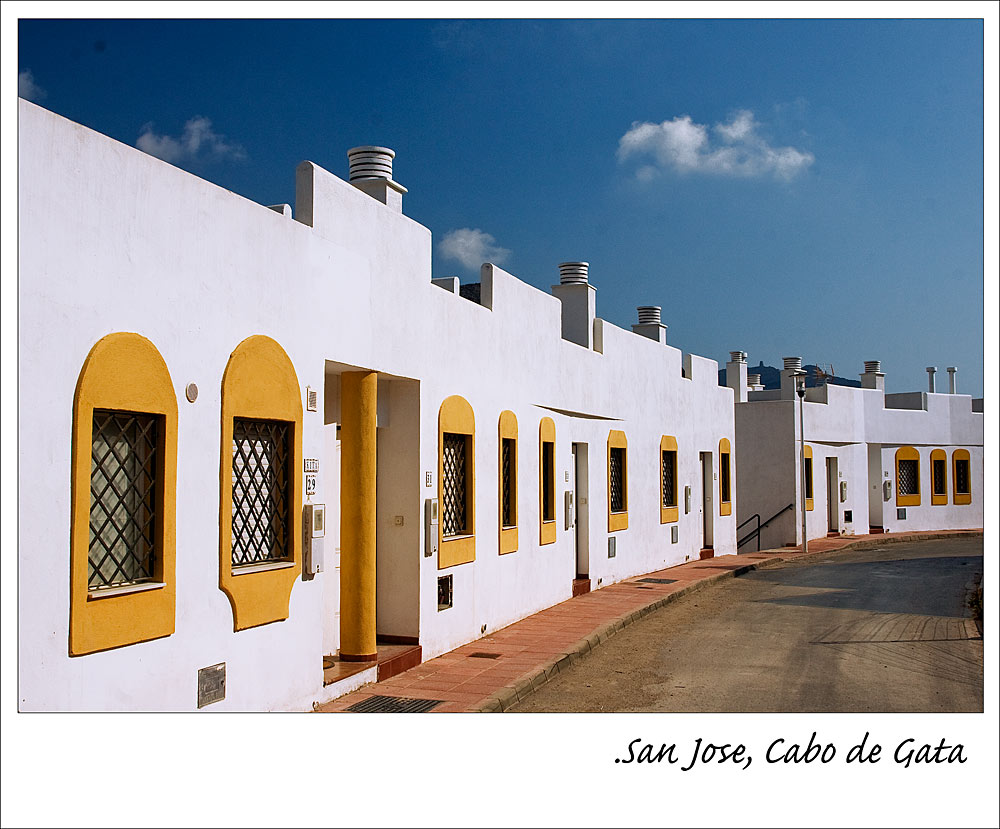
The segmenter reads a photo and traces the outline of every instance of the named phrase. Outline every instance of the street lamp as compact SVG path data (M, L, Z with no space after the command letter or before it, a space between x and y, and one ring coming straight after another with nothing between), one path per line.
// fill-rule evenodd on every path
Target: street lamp
M800 441L800 493L802 540L802 553L808 552L808 547L806 529L806 473L804 435L804 399L806 392L806 380L807 372L802 369L798 369L793 372L796 393L799 399Z

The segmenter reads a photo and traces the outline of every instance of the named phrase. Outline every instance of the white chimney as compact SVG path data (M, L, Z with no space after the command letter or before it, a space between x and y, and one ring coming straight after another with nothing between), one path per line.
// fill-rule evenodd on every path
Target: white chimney
M592 350L594 342L593 338L594 322L596 311L596 289L589 284L589 264L585 262L565 262L559 264L560 276L560 284L552 286L552 294L561 301L561 332L562 338Z
M801 357L783 357L784 367L780 375L780 399L784 400L795 399L795 382L794 378L802 369L802 361Z
M392 180L392 163L395 153L389 148L377 146L360 146L348 150L349 166L349 178L352 185L385 204L396 212L402 212L402 197L407 191L405 187Z
M666 344L666 337L667 327L661 323L661 306L637 306L638 323L631 326L633 332L657 341L662 344Z
M937 369L935 366L925 367L928 374L928 393L936 393L936 385L935 376Z
M865 362L865 372L860 375L861 384L862 388L879 390L884 392L884 375L881 371L880 361L876 360L869 360Z
M949 375L949 394L957 394L957 380L956 376L957 372L957 367L947 367L947 371Z
M747 378L748 391L760 391L764 390L764 386L761 382L761 374L749 374Z
M734 390L734 398L736 402L747 402L748 396L748 378L747 373L746 352L740 351L730 351L730 359L726 367L726 385Z

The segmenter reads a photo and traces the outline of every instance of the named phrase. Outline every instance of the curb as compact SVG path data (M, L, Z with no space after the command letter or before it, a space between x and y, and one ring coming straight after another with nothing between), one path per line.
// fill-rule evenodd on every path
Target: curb
M829 553L838 553L850 550L868 550L890 544L951 538L983 537L982 529L954 532L938 532L886 535L877 539L867 539L851 542L835 549L796 554L792 560L779 556L708 576L602 625L589 635L578 641L559 656L545 663L531 673L524 675L510 685L500 689L475 706L468 709L468 713L498 713L507 711L518 702L523 700L558 673L568 668L618 632L647 615L677 600L723 580L737 577L756 570L767 569L790 560L798 561ZM779 549L774 552L786 552Z

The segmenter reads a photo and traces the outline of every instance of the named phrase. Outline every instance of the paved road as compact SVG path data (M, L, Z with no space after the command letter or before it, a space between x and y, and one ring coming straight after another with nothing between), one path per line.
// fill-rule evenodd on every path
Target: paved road
M982 582L982 538L962 538L888 545L875 550L850 551L758 571L684 597L628 627L512 710L516 711L837 712L983 711L983 640L966 602L971 589Z

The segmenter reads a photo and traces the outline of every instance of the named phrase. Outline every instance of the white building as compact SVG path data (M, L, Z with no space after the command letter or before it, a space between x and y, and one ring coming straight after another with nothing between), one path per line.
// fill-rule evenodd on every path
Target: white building
M801 544L802 483L804 466L807 539L836 535L983 527L984 421L983 400L957 394L956 368L949 368L949 393L936 392L935 368L929 368L929 391L886 395L879 361L867 361L860 388L826 384L806 389L801 409L805 425L803 436L794 375L802 375L801 358L785 358L780 389L763 391L756 378L747 376L746 354L733 351L725 374L736 396L736 480L740 493L738 534L741 554L757 549L757 526L761 549Z
M734 394L717 383L717 364L668 346L657 308L644 306L631 332L599 319L586 263L564 263L550 296L485 263L476 303L458 295L457 280L431 280L431 233L401 212L405 189L392 180L392 151L361 147L350 156L351 183L307 161L296 168L296 206L264 207L22 100L19 104L19 674L21 710L300 710L373 680L382 643L396 646L393 670L435 656L580 592L693 558L736 552L736 489L733 485ZM347 661L364 668L341 681Z

